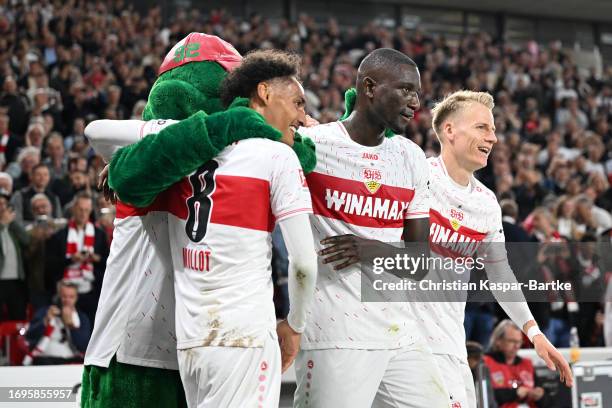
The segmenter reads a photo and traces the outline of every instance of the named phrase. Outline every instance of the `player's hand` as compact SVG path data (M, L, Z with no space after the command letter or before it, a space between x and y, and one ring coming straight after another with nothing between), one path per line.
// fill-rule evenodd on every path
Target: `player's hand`
M98 183L97 187L102 190L104 195L105 199L115 205L117 201L117 197L114 191L109 187L108 181L109 163L103 169L98 176Z
M571 387L573 383L573 378L571 370L568 363L561 354L549 341L544 334L538 334L533 339L533 343L535 350L538 355L546 364L549 369L554 371L558 369L560 377L560 381L568 387Z
M294 331L290 326L286 320L284 320L277 324L277 333L279 340L281 352L282 368L281 372L284 373L291 365L295 359L298 353L300 344L301 334Z
M361 254L363 257L365 250L371 248L373 241L362 238L350 234L324 238L320 243L325 247L318 251L318 255L323 257L323 263L326 264L334 262L339 262L332 268L335 270L340 270L359 262Z

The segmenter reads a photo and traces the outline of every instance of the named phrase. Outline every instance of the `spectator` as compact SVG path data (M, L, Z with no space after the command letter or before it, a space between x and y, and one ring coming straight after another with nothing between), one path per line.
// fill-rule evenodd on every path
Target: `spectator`
M67 172L63 178L55 178L51 184L51 190L59 197L62 208L65 208L67 204L71 201L76 193L72 184L73 179L72 174L77 172L86 174L88 170L88 161L83 157L77 156L73 156L68 159L67 166Z
M581 347L597 346L601 345L600 333L597 330L597 314L603 312L601 305L600 300L604 299L605 289L605 279L604 275L605 271L600 253L598 253L598 247L595 236L591 235L584 235L580 242L576 244L575 256L572 257L573 265L575 272L578 277L578 291L581 299L588 299L590 302L583 301L578 304L579 308L578 313L577 326L579 334Z
M495 398L500 408L511 408L520 407L522 403L532 408L537 407L536 403L544 403L545 391L542 387L538 386L533 365L530 359L518 357L518 353L523 341L522 331L510 320L502 320L495 328L490 340L490 350L484 357L484 361L490 372Z
M2 306L6 306L9 320L24 320L26 316L26 307L27 293L25 281L25 274L23 262L22 253L25 247L29 242L29 237L19 222L15 220L15 213L8 205L10 197L6 191L0 190L0 320L1 314Z
M92 326L88 317L78 306L78 291L76 285L61 280L58 284L58 300L50 306L43 307L37 310L28 328L26 334L31 350L24 360L24 365L47 365L81 363L92 332Z
M13 191L13 180L11 176L7 173L3 172L0 172L0 190L4 190L8 195L11 195Z
M465 328L466 340L469 340L479 342L486 342L490 336L494 326L495 320L495 303L470 301L468 297L468 301L465 308L464 327Z
M47 274L56 282L63 279L76 285L79 293L79 307L89 318L93 323L109 249L106 236L102 230L94 226L90 220L93 202L91 196L81 193L75 197L72 214L67 226L61 229L51 237L47 243L46 251L47 257Z
M499 408L494 397L494 392L491 385L490 372L483 360L483 348L481 344L473 341L467 341L466 344L467 356L467 360L474 379L476 394L480 405L480 397L486 395L488 404L484 407L489 408ZM486 393L479 389L483 386L483 380L486 384Z
M13 190L17 191L29 185L30 183L30 175L33 167L39 163L41 158L39 149L35 147L25 147L18 154L16 162L12 163L8 166L6 171L13 179Z
M42 193L37 193L30 199L33 216L35 221L27 226L26 229L31 238L30 243L25 251L25 263L27 274L27 281L29 293L29 299L35 310L49 304L54 288L56 282L51 281L50 277L45 275L45 266L47 258L45 251L46 242L57 230L65 225L65 219L54 219L52 212L52 207L51 203L46 195Z
M45 151L47 156L43 162L50 168L52 179L62 179L67 175L68 160L65 154L63 139L60 133L54 132L47 138Z
M0 163L3 167L14 160L17 150L23 145L23 141L19 139L17 135L10 131L10 117L6 114L0 111Z
M17 192L13 195L12 204L14 206L17 220L22 222L29 223L34 222L34 217L31 206L31 200L34 195L41 193L47 196L52 205L52 214L55 218L59 218L61 214L60 202L58 197L49 189L50 173L48 166L40 162L32 168L29 186Z
M42 148L43 140L46 135L47 131L42 123L35 121L29 125L25 135L25 146L32 146L38 148L39 150Z
M562 291L550 290L548 293L549 314L548 325L543 325L546 336L552 344L559 348L564 347L569 347L569 340L570 328L576 324L578 305L575 293L573 289L568 291ZM576 275L571 262L571 254L566 243L557 242L559 243L544 243L540 246L537 257L538 267L538 280L544 282L550 282L557 281L570 284L572 288L576 287Z
M3 83L2 92L0 96L0 106L4 106L7 107L7 113L10 118L10 123L9 128L11 133L23 136L27 128L29 115L29 103L26 96L20 91L14 77L12 76L6 76Z

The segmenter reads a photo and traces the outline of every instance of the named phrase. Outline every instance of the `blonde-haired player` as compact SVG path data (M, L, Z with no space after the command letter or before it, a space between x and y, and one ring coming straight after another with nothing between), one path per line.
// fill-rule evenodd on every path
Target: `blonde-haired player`
M484 255L485 267L490 282L517 282L515 277L507 262L502 225L501 209L494 194L474 177L474 172L486 166L489 154L497 141L492 110L494 106L493 97L488 93L462 90L447 96L432 109L432 125L441 145L441 156L429 158L431 206L430 211L430 245L432 256L450 257L456 259L464 257L466 246L447 245L451 242L475 243L474 247L481 245L477 256ZM477 407L472 377L467 361L463 323L465 302L438 302L420 303L416 308L423 330L443 375L452 398L451 407ZM561 355L540 331L521 293L511 301L503 301L499 291L491 291L506 313L523 331L533 343L537 353L551 369L557 368L566 384L571 386L572 378L569 366ZM454 271L430 270L428 277L440 279L453 278Z

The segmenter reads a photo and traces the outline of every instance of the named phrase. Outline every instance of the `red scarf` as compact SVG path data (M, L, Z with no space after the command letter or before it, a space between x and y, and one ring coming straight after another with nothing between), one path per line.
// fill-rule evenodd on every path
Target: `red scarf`
M73 255L80 251L86 251L91 254L94 252L95 232L94 225L89 221L85 227L85 234L82 242L78 242L79 236L77 232L77 228L74 220L70 220L68 224L68 230L66 250L66 259L71 259ZM80 289L84 286L85 281L88 281L86 286L90 286L89 282L94 282L93 265L89 260L84 262L74 262L69 264L64 271L64 280L77 284ZM87 293L89 290L79 290L79 293Z

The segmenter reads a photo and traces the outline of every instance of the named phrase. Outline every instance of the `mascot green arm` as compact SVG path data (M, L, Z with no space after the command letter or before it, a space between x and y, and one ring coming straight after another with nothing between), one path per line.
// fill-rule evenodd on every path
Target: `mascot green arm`
M263 117L252 109L241 107L237 107L210 115L200 111L181 121L166 127L158 133L147 136L137 143L120 149L114 154L109 166L109 185L122 201L138 207L145 207L151 204L157 195L197 169L201 165L214 157L229 144L246 138L257 137L279 140L281 136L280 132L266 123Z

